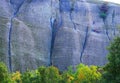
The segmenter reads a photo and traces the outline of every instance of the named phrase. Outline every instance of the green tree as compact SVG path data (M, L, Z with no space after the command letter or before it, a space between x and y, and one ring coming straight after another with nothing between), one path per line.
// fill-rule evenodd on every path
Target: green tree
M44 83L59 83L59 82L61 78L60 73L59 75L59 70L55 67L53 66L48 67L46 68L47 67L42 67L38 68L38 72L40 73L41 77L41 82Z
M61 83L72 83L72 82L74 78L74 73L76 72L73 71L73 67L71 66L67 68L69 69L68 70L63 72L62 75Z
M8 72L7 68L4 63L0 62L0 83L10 83L9 73Z
M100 8L100 16L104 21L106 19L109 8L108 3L104 3L100 6L99 10Z
M21 79L22 79L22 83L41 83L41 76L38 71L39 70L35 70L31 71L28 71L22 74Z
M109 62L105 65L104 70L105 71L103 75L103 76L105 83L120 83L120 37L116 37L118 38L115 38L113 42L112 42L108 48L109 52L108 56L108 60Z
M60 74L59 76L59 71L56 67L52 66L51 66L47 68L45 72L46 76L45 79L46 77L46 83L58 83L61 78Z
M46 77L45 73L46 67L42 66L38 68L38 71L41 76L41 82L46 83L46 81L45 77Z
M97 71L97 66L90 66L90 67L86 65L82 64L81 64L77 66L77 70L76 70L74 78L73 83L99 83L97 82L101 79L101 75L100 72Z

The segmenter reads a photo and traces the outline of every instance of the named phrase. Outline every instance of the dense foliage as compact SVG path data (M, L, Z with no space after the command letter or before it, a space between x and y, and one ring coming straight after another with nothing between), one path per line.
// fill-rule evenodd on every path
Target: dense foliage
M0 61L0 83L8 83L10 81L9 76L7 69L7 68L4 63L1 63Z
M112 42L108 49L109 50L108 59L109 61L104 68L104 72L105 71L103 75L105 83L120 83L120 37L118 37L113 41L115 42Z
M76 81L73 83L98 83L99 79L100 81L101 75L97 70L98 68L95 66L91 66L89 67L85 65L81 64L80 65L79 64L75 73L75 77L74 81Z
M0 63L0 70L2 71L1 73L3 74L0 74L1 76L0 83L96 83L100 80L101 76L101 74L96 70L99 69L95 66L89 66L91 67L81 64L77 66L76 71L73 71L72 68L69 68L69 70L61 73L59 71L56 67L52 66L48 67L43 67L43 66L38 68L37 70L27 71L22 74L20 72L16 71L15 73L9 74L8 74L6 66L2 63ZM9 81L8 79L9 77Z

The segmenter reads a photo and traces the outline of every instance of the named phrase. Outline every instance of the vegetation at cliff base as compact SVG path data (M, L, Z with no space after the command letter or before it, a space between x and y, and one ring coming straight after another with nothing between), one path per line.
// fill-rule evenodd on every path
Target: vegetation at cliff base
M7 67L2 63L0 63L0 83L120 83L120 51L120 37L117 37L110 45L108 48L109 52L108 57L108 62L104 67L90 66L82 64L79 64L74 71L72 67L70 67L67 71L61 72L56 68L57 67L51 66L48 67L42 66L35 70L29 70L23 73L21 73L18 71L11 73L10 74L7 70Z
M44 66L37 68L39 69L23 72L25 73L20 73L19 71L13 72L15 73L8 74L7 69L6 67L2 68L3 73L2 71L0 75L1 78L0 79L1 82L0 83L95 83L99 81L100 81L101 77L101 76L100 72L96 71L98 70L98 67L96 66L90 66L90 67L86 65L82 64L79 64L77 67L76 71L74 71L71 69L70 69L67 71L60 73L60 72L57 68L53 66L47 67L42 67ZM1 66L4 64L0 64ZM8 77L9 79L9 80L7 79Z

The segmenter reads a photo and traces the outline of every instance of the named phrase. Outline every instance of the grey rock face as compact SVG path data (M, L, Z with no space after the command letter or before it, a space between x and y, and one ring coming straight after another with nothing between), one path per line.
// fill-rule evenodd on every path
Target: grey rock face
M118 28L120 23L119 18L120 20L120 14L119 10L120 6L113 4L108 4L109 8L107 16L105 20L103 20L100 16L100 9L99 11L100 4L91 2L87 2L79 0L9 0L1 0L0 3L2 3L0 6L0 57L0 61L4 61L8 66L9 68L11 67L13 71L19 70L20 71L25 71L28 69L34 69L42 65L47 65L45 66L52 65L57 66L59 69L64 70L70 65L75 66L81 62L90 65L103 65L107 62L106 57L108 53L106 49L106 48L113 39L115 36L119 35L119 30Z

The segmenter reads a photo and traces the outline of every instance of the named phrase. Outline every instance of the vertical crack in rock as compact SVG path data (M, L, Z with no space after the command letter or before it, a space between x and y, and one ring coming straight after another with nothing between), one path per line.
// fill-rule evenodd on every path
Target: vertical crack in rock
M114 27L112 27L114 31L113 35L114 33L114 37L116 35L115 28L114 23L115 25L114 21L115 15L115 10L113 10L112 17L112 26Z
M8 59L9 69L12 73L12 58L11 53L12 55L11 50L11 40L12 36L11 38L12 33L13 21L13 20L19 11L20 7L21 7L25 0L21 1L21 3L19 3L19 4L14 2L14 0L10 0L10 4L12 5L14 10L13 14L10 19L10 25L8 35Z
M70 19L74 27L74 29L76 29L76 25L73 20L72 15L73 10L74 12L74 3L76 3L72 1L71 3L71 7L69 12L71 13L69 13Z
M50 67L52 64L52 56L53 52L52 54L53 51L55 38L56 34L55 26L56 18L55 20L52 16L50 19L51 31L51 35L52 33L51 37L51 41L50 52Z
M70 19L74 27L74 29L76 29L76 25L73 21L72 15L72 11L71 10L69 14L70 18Z
M109 36L108 29L108 27L105 21L106 20L103 20L105 27L105 32L109 41L111 40Z
M82 58L86 45L88 37L88 33L89 27L88 25L86 28L84 41L82 47L82 49L80 55L80 62L82 62Z
M92 15L91 17L92 13L91 15L91 9L89 3L85 0L82 1L85 3L86 7L88 10L88 22L89 20L88 24L86 28L84 41L83 42L82 49L80 53L80 61L82 64L82 59L84 51L85 50L88 38L88 33L91 26L92 28Z
M102 19L105 26L105 32L109 41L111 40L109 36L108 30L109 30L108 26L106 22L106 20L108 13L109 7L107 3L103 3L99 9L100 9L100 16Z
M54 42L55 42L56 35L59 29L62 25L62 21L61 8L61 3L59 1L59 14L60 14L59 18L57 14L56 13L56 17L52 16L51 16L50 20L51 32L51 40L50 53L50 62L49 66L50 66L54 63L52 63L52 58L54 46ZM53 5L51 0L51 2L51 8ZM57 13L57 11L55 12Z
M62 18L62 9L61 11L62 7L61 9L61 4L59 0L59 15L60 13L59 18L57 14L56 16L57 20L56 19L57 23L56 25L59 29L61 27L63 23Z
M8 36L8 59L9 69L12 73L12 64L11 61L12 63L11 58L11 39L12 27L12 23L13 17L11 17L10 22L10 24Z

